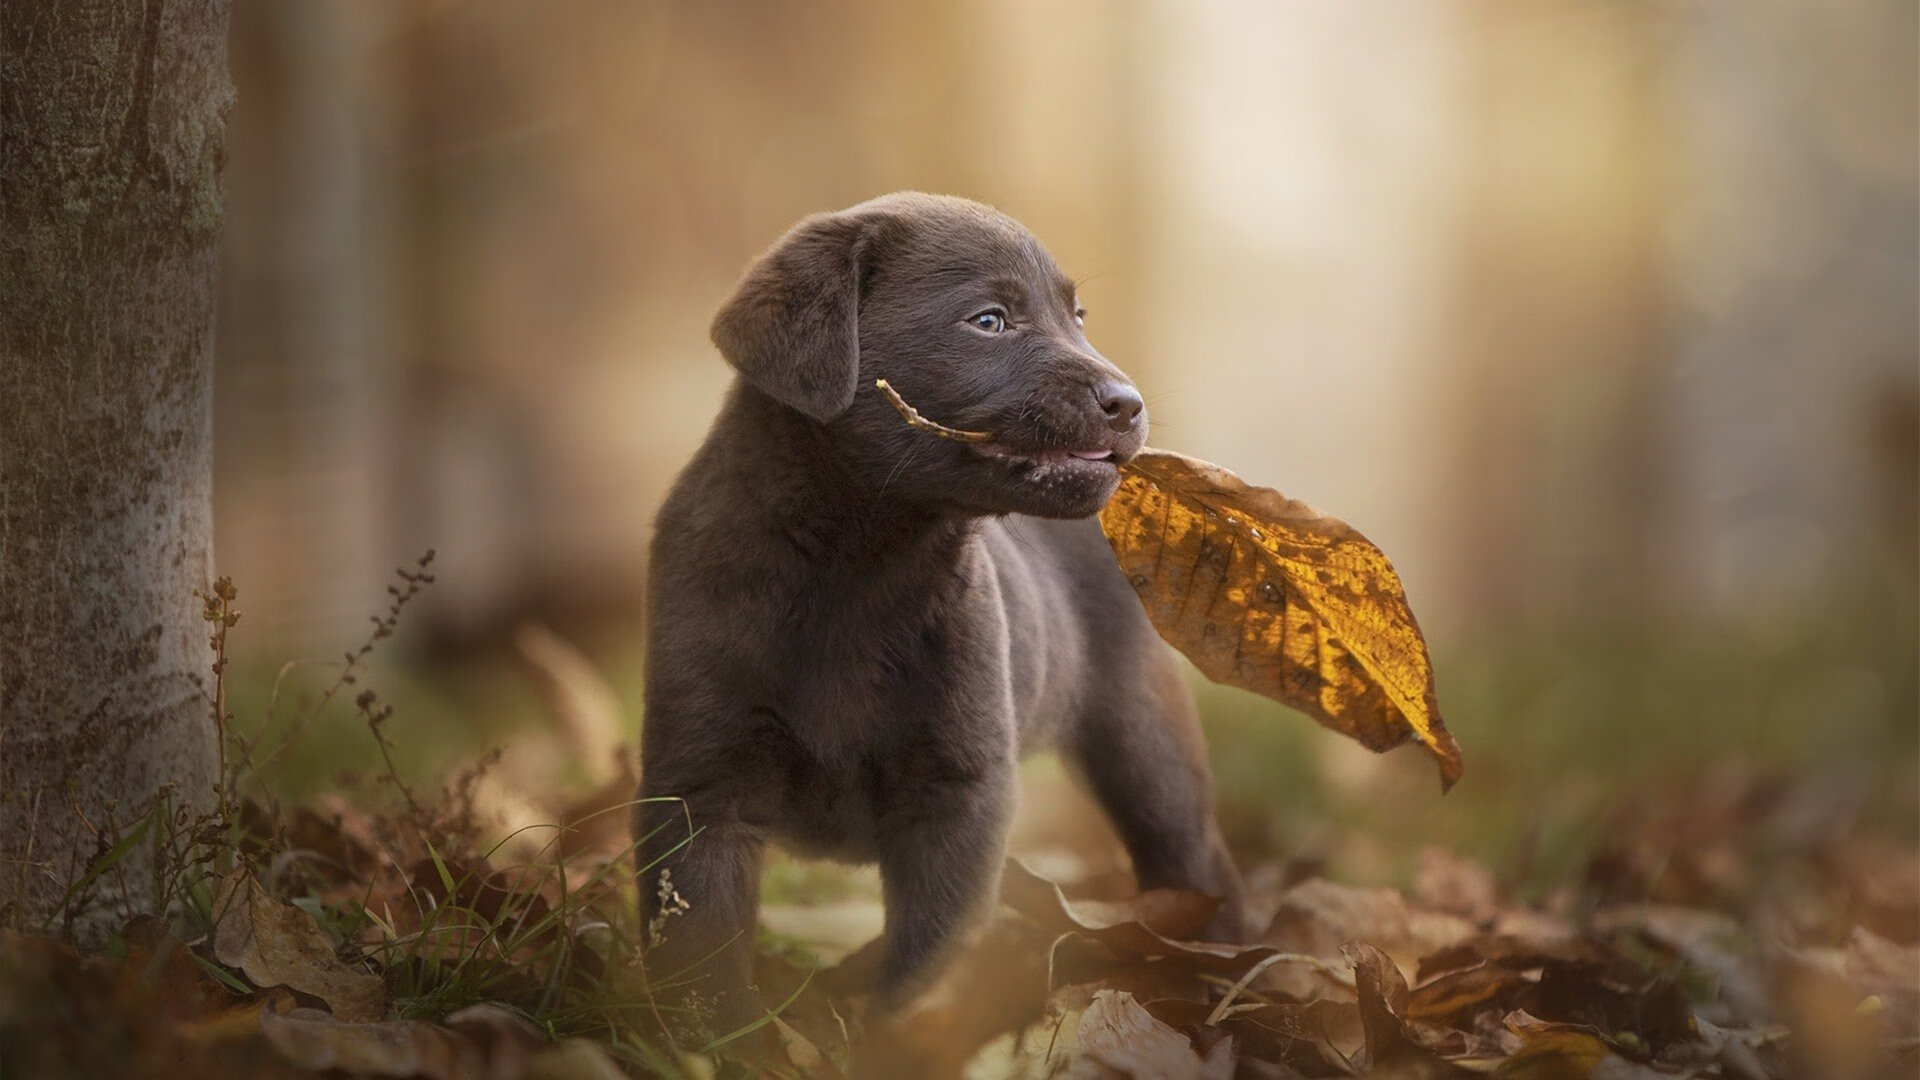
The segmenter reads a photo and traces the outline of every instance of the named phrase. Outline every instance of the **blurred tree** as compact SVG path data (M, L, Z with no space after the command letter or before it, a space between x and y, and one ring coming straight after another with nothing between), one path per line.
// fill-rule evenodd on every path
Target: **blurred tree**
M216 522L222 569L244 588L249 599L248 645L274 656L327 654L356 637L386 569L379 494L387 386L375 356L379 323L375 298L382 283L375 246L382 223L367 183L367 132L371 119L353 67L366 30L354 7L327 0L285 0L234 9L229 62L239 97L230 119L215 387L219 440L215 463Z
M1584 620L1606 623L1642 615L1649 598L1671 595L1673 434L1663 402L1677 350L1663 263L1662 216L1678 198L1667 11L1662 5L1597 6L1559 0L1541 5L1497 3L1475 8L1471 133L1477 166L1466 193L1455 286L1460 291L1452 358L1457 396L1452 418L1455 577L1483 625L1526 626Z
M121 0L100 4L46 3L9 6L0 33L0 333L0 922L43 917L111 832L138 819L167 786L186 806L209 802L216 774L216 739L200 680L209 662L194 592L208 587L211 567L211 353L226 111L232 96L226 68L227 4L218 0ZM108 895L147 908L149 861L135 854L118 863Z

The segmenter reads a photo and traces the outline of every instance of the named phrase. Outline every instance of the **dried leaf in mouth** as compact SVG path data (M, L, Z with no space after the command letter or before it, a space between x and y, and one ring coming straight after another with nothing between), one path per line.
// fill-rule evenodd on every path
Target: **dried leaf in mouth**
M1175 453L1147 448L1121 468L1121 485L1099 517L1120 566L1160 634L1214 681L1248 689L1293 707L1379 753L1415 739L1437 758L1444 791L1462 774L1461 754L1439 715L1429 652L1392 564L1378 548L1346 523L1272 490L1248 484L1226 469Z
M1415 738L1435 756L1445 791L1463 772L1460 751L1439 715L1430 655L1397 573L1383 552L1348 524L1270 489L1249 485L1224 467L1149 447L1121 467L1121 485L1098 517L1122 570L1135 589L1157 631L1212 680L1256 692L1292 706L1379 753ZM875 385L911 427L948 439L970 442L990 441L991 433L958 430L924 418L882 378Z

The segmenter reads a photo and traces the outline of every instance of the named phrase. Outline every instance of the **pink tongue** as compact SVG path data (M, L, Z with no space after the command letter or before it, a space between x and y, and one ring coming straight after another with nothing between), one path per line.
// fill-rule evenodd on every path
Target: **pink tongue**
M1112 451L1107 449L1089 451L1073 450L1068 452L1074 457L1085 460L1104 460L1112 457Z

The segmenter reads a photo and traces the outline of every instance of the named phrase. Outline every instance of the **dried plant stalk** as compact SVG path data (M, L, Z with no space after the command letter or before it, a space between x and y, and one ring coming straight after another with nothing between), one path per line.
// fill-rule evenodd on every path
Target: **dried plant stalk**
M902 398L890 385L886 379L877 379L875 385L886 397L910 427L929 432L943 438L970 443L983 443L991 440L991 434L983 432L972 432L951 428L925 418Z

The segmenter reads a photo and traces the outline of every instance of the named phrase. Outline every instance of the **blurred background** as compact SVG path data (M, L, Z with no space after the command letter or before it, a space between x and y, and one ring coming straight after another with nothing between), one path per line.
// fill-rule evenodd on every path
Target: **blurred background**
M434 547L438 582L414 603L376 672L410 768L431 772L538 722L539 696L507 645L519 626L542 624L583 649L637 727L642 586L652 513L707 426L730 374L706 341L707 321L745 263L800 216L910 187L990 202L1026 223L1083 284L1088 334L1147 394L1156 444L1213 460L1352 521L1394 557L1435 649L1443 711L1466 751L1467 778L1443 801L1418 750L1379 758L1248 694L1202 687L1228 827L1240 850L1319 860L1361 879L1404 876L1418 842L1444 843L1542 881L1604 841L1620 793L1664 785L1743 798L1766 776L1912 842L1917 816L1920 398L1915 5L1898 1L1806 2L976 0L925 6L858 0L779 5L741 0L243 0L235 6L227 235L217 401L217 554L240 586L249 707L261 710L283 660L336 656L364 637L393 568ZM376 753L349 717L337 720L296 791Z

